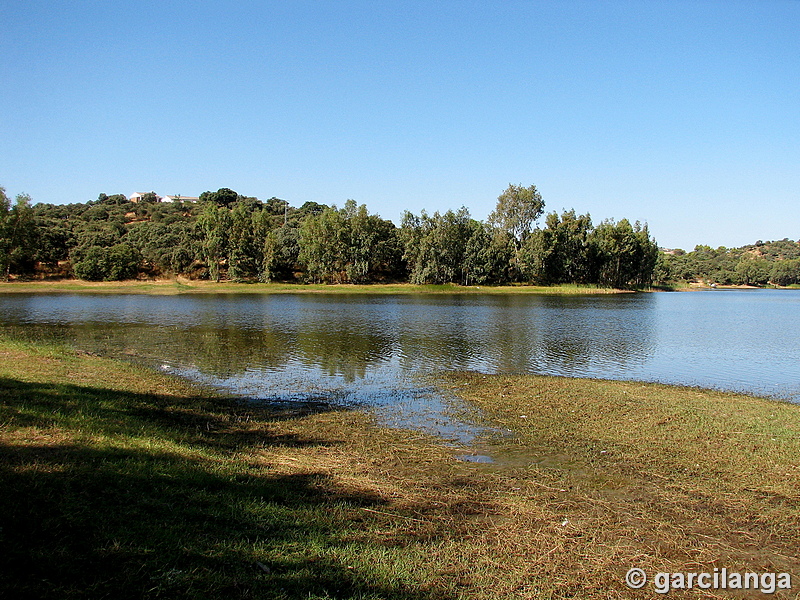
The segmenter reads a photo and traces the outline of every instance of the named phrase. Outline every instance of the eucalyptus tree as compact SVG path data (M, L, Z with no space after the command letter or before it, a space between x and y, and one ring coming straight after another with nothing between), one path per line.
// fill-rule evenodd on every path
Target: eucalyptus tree
M400 233L404 246L404 259L407 263L411 282L419 284L428 283L461 283L465 281L465 268L474 268L480 249L473 249L473 261L468 266L465 262L468 241L475 231L471 224L470 214L466 207L462 207L457 211L449 210L442 214L437 211L431 216L424 209L418 217L407 211L404 214Z
M610 220L605 220L594 230L590 239L594 254L592 267L593 277L597 283L616 288L640 288L649 286L652 282L653 273L657 264L659 251L657 244L651 239L647 225L642 225L637 221L633 226L626 218L617 222Z
M527 186L509 184L508 188L498 197L495 210L489 216L488 223L498 226L506 231L519 244L523 243L526 236L531 232L536 221L542 214L544 209L544 202L535 185Z
M381 218L377 215L368 213L366 205L357 205L355 201L349 199L342 210L346 221L345 270L348 280L354 283L363 283L381 276L392 276L396 274L401 253L396 228L392 222Z
M209 276L217 282L221 277L220 266L228 257L228 247L229 239L228 234L231 228L231 220L230 211L209 201L205 205L196 222L196 229L200 243L200 250L208 268Z
M543 229L536 229L526 239L521 252L523 273L526 279L538 283L546 284L567 283L588 283L591 279L590 267L592 260L589 238L592 231L592 223L589 214L577 216L574 210L564 211L560 216L556 212L548 213L545 222L547 226Z
M513 244L514 254L511 268L517 275L521 273L523 267L521 257L521 251L537 220L542 215L544 208L544 202L535 185L525 187L521 184L509 184L508 188L498 197L495 210L488 217L489 224L498 228L505 232Z
M239 281L258 277L262 260L261 254L263 247L263 242L259 244L256 239L256 225L259 220L258 216L262 211L256 204L246 201L240 201L235 203L233 208L230 212L230 229L228 235L229 246L228 275L231 279Z
M23 193L17 195L13 207L7 195L4 188L0 187L0 271L4 280L8 280L12 266L20 271L25 272L32 270L34 253L35 225L30 196Z
M266 235L257 237L262 242L259 279L264 282L269 282L275 280L290 280L294 278L295 271L299 269L299 255L300 251L299 240L299 229L289 224L267 231Z
M344 215L335 206L326 209L317 215L310 215L305 219L300 227L299 236L299 260L305 267L307 277L316 282L326 282L339 283L345 280L345 247L347 243L346 221Z
M314 281L363 283L396 271L400 253L395 227L391 222L369 214L365 205L359 205L353 200L348 200L341 210L334 206L318 212L310 212L302 222L299 231L299 261L305 265L307 276Z

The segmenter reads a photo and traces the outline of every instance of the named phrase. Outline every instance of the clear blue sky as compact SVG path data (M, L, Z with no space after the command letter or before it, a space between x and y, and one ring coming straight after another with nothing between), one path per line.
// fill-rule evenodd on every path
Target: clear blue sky
M275 195L297 206L308 200L341 206L349 197L397 223L403 210L434 212L467 205L474 217L484 220L508 183L537 184L549 211L573 208L594 218L645 220L661 246L691 248L698 244L739 246L761 239L800 238L800 1L665 1L512 2L391 1L169 2L0 0L0 184L12 195L27 191L36 202L85 202L99 195L154 190L161 194L194 195L224 187L265 199Z

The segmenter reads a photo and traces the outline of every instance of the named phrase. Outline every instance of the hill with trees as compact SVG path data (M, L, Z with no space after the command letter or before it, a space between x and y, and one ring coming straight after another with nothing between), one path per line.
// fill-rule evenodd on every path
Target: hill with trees
M657 269L656 278L665 281L682 281L724 285L748 285L761 286L769 284L784 286L800 284L800 242L785 239L777 241L758 241L754 244L738 248L713 248L703 245L696 246L693 251L671 250L663 254Z
M546 214L542 228L536 223L544 214L544 201L535 186L508 185L486 223L472 218L466 206L454 211L415 214L405 211L400 227L348 199L342 208L309 202L295 208L277 197L264 201L225 188L202 193L198 201L159 202L156 194L145 194L134 203L122 194L100 194L97 200L64 205L32 204L30 197L20 194L13 204L0 187L0 273L28 278L61 276L100 281L175 275L216 280L351 283L410 281L414 283L498 284L521 283L547 284L576 283L621 288L644 288L651 284L658 265L665 273L667 268L646 226L636 222L606 220L595 226L588 214L579 215L573 210Z

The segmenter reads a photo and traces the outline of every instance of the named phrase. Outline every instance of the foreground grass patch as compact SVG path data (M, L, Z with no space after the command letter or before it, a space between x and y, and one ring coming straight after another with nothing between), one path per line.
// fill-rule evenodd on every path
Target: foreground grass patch
M800 414L795 406L727 394L621 382L456 374L442 383L481 408L488 424L511 431L472 449L453 449L421 434L379 428L362 412L341 410L326 404L255 406L220 397L165 375L72 350L0 340L0 598L259 598L346 599L640 598L653 596L652 589L630 590L623 584L626 570L637 565L648 572L729 570L791 572L798 587L800 533ZM682 597L754 597L753 593L694 589ZM453 458L469 450L493 455L494 464L471 464ZM781 589L770 597L795 598Z
M800 425L800 406L714 391L646 384L544 377L463 375L448 377L452 389L481 408L490 421L515 433L489 447L496 460L495 473L510 483L500 513L508 516L501 535L511 555L548 557L534 562L536 574L550 573L566 585L579 587L583 598L587 586L576 576L577 564L585 581L604 582L608 589L620 590L626 569L637 566L651 575L660 572L714 572L714 568L745 572L788 572L793 576L794 592L778 592L778 597L795 598L800 581ZM754 597L754 591L706 591L695 587L691 593L707 597Z
M0 596L18 598L154 597L363 598L448 598L446 586L426 580L418 563L424 559L424 535L419 546L400 546L391 540L405 536L408 507L386 509L395 488L377 484L372 474L387 456L368 457L361 440L347 440L348 432L366 431L371 425L363 414L330 410L324 405L295 409L255 408L209 394L181 382L128 365L59 348L5 343L0 345L0 537L4 557L0 569ZM393 432L386 432L381 443L390 445Z

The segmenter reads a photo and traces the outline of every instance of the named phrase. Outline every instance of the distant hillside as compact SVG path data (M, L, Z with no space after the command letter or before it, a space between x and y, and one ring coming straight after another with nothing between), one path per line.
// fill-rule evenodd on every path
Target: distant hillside
M800 241L795 242L786 238L782 240L765 242L759 241L752 245L745 246L741 249L745 252L749 253L756 257L768 260L787 260L800 259Z
M800 242L784 238L783 240L763 242L759 240L754 244L732 249L721 247L715 249L708 246L697 246L691 253L680 250L667 250L663 251L657 271L657 279L664 281L680 281L713 283L725 285L754 285L761 286L769 284L783 286L800 284Z

